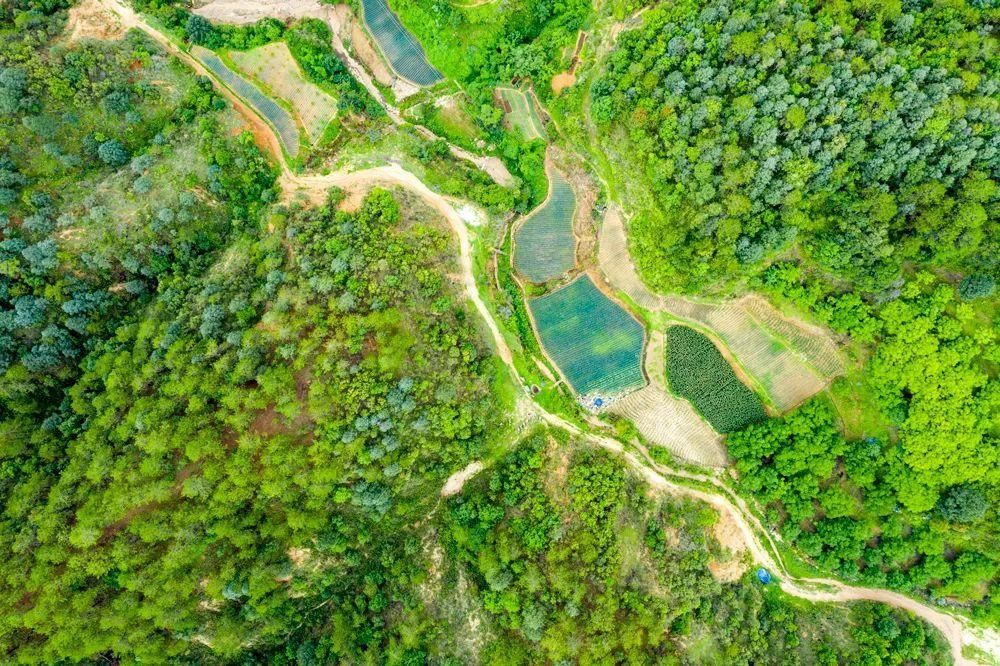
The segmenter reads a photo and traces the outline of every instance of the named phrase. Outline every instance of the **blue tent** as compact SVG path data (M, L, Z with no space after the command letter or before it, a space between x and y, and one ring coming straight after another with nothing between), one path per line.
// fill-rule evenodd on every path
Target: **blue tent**
M769 584L772 580L772 576L765 568L761 567L756 572L756 576L759 581L763 584Z

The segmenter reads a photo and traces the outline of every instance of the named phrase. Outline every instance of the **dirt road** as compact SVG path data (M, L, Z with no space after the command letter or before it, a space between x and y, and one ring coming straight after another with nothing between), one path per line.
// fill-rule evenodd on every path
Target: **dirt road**
M791 595L815 602L841 602L865 600L885 603L911 612L939 629L949 642L955 663L963 665L978 663L961 655L963 646L974 646L1000 662L1000 633L993 630L974 627L970 621L952 615L892 591L850 586L831 579L797 579L790 575L782 562L772 554L777 552L775 540L763 527L745 502L714 477L666 467L653 461L640 450L638 454L626 449L622 442L587 432L531 402L535 415L546 422L619 455L654 488L703 501L729 517L736 525L755 562L778 575L781 589ZM323 196L333 186L349 191L366 190L375 185L398 185L416 194L446 219L459 240L460 263L466 295L471 300L490 331L498 354L515 377L519 377L513 362L511 350L481 296L475 278L470 238L466 224L454 206L455 202L431 190L413 174L398 165L390 165L351 173L345 172L311 176L294 174L284 161L279 148L276 152L282 173L280 183L285 189L303 191L312 197ZM149 26L120 0L101 0L105 7L120 15L124 28L140 28L200 74L209 75L199 62L179 49L163 35ZM713 492L670 479L682 479L712 486ZM241 101L223 88L223 92L240 110L249 111ZM262 123L264 132L276 148L278 141L268 125Z

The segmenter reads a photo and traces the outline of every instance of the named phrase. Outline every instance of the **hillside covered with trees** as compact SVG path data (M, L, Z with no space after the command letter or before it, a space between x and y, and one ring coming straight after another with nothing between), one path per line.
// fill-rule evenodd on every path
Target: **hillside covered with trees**
M727 439L745 491L767 509L769 520L814 563L849 579L967 605L996 623L999 557L996 510L1000 494L1000 402L997 280L1000 231L1000 109L995 6L979 2L760 2L736 4L725 2L679 2L656 6L644 14L641 26L623 33L592 88L592 115L618 165L642 176L625 185L638 209L629 229L633 253L646 281L663 290L733 294L752 288L838 333L850 362L846 378L787 417L751 426Z

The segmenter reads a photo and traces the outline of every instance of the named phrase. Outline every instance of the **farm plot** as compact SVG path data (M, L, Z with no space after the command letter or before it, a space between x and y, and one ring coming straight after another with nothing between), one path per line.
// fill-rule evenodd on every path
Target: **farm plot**
M721 438L687 401L669 394L658 386L651 384L613 402L609 411L630 420L648 441L665 448L678 457L703 465L719 467L726 465L727 459Z
M810 367L795 353L761 326L752 316L737 303L715 304L704 304L673 297L664 298L666 310L675 316L701 324L714 331L730 350L746 371L762 386L777 409L784 413L825 388L826 380Z
M549 192L546 200L523 221L515 234L514 263L519 273L534 283L542 283L564 274L575 265L575 240L573 225L576 202L575 195L569 183L563 175L553 168L548 168Z
M751 423L764 419L766 415L759 399L755 393L739 381L730 365L710 340L700 333L686 326L672 326L667 331L667 376L671 390L690 401L718 432L727 433L740 429Z
M196 57L228 87L248 103L274 127L286 152L294 158L299 151L299 133L294 120L290 114L253 84L230 69L217 55L206 49L197 46L192 49L192 54Z
M239 69L262 83L291 107L309 136L311 142L316 143L337 114L337 100L314 84L306 80L300 68L284 42L275 42L246 52L232 51L229 56Z
M362 12L365 23L395 72L400 76L420 86L429 86L443 79L443 75L428 62L423 49L417 40L403 25L389 7L386 0L362 0Z
M538 138L547 139L544 126L532 100L522 90L511 88L497 88L503 104L508 123L519 131L526 140L530 141Z
M641 363L644 338L644 328L623 309L600 292L588 276L581 276L561 289L529 301L529 307L535 320L542 345L577 394L585 396L622 394L645 384Z
M662 307L662 299L647 288L638 275L628 251L626 230L623 217L617 205L611 204L607 208L599 233L598 256L599 266L607 281L612 287L624 293L638 305L648 310L657 311Z
M843 372L843 367L834 342L822 332L815 332L803 329L801 325L787 319L765 299L756 295L749 295L739 300L740 307L767 329L787 341L793 350L801 355L805 361L823 375L833 377Z

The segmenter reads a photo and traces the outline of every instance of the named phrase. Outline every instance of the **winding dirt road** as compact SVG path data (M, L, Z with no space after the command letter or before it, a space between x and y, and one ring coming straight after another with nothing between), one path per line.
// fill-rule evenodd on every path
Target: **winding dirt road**
M618 455L653 487L662 491L697 499L728 515L738 527L747 548L756 563L778 574L781 589L791 595L814 602L844 602L865 600L885 603L911 612L939 629L949 642L954 662L962 665L980 663L962 655L963 646L973 646L1000 662L1000 635L995 630L976 627L969 621L889 590L850 586L831 579L794 578L778 557L775 539L761 524L742 498L737 497L719 478L667 467L653 461L641 448L637 454L617 440L587 432L532 402L534 414L542 420ZM281 170L281 185L288 191L303 191L312 197L323 196L333 186L358 193L380 184L400 186L415 194L445 218L458 238L460 263L465 291L489 329L497 352L519 384L523 384L514 365L512 353L497 324L482 298L475 278L471 244L466 223L455 207L456 202L432 191L413 174L396 164L353 172L340 172L324 175L300 175L293 173L285 162L273 131L224 86L219 85L221 92L260 130L274 148ZM199 73L218 83L200 63L177 47L164 35L147 24L131 9L118 0L101 0L102 4L120 16L124 27L141 29ZM480 467L474 463L452 477L441 493L449 494ZM712 486L715 492L687 485L684 481Z

